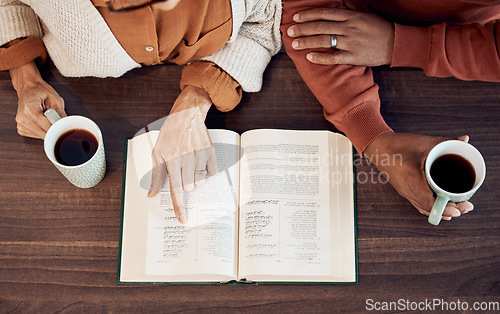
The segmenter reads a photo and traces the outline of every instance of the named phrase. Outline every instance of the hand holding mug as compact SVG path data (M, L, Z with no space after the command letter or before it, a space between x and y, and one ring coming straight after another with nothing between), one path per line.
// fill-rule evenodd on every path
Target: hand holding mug
M435 201L434 193L427 182L424 171L424 166L426 157L433 147L442 142L453 139L468 142L468 136L464 136L457 138L447 138L407 133L388 132L379 136L369 144L362 154L374 164L375 164L379 171L385 175L391 184L400 195L405 198L422 214L428 216ZM448 220L466 213L473 209L473 204L466 201L461 203L448 202L444 211L442 219Z
M44 116L44 110L53 109L62 117L66 116L64 109L64 100L48 83L43 80L34 62L30 62L22 66L9 70L12 79L12 83L17 93L19 99L18 104L18 108L16 116L17 130L20 135L28 137L43 139L51 124Z

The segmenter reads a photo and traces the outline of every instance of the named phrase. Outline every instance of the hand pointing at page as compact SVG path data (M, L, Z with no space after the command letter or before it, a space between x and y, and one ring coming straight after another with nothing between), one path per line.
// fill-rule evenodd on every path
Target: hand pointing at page
M152 181L148 196L155 196L161 188L164 178L165 166L169 174L170 192L176 217L183 224L187 223L188 215L183 198L185 192L192 191L195 185L203 184L206 174L212 175L218 172L215 150L204 122L207 113L212 103L210 98L204 90L193 86L187 86L181 93L175 102L167 119L162 126L156 143L152 153L152 162L153 166Z

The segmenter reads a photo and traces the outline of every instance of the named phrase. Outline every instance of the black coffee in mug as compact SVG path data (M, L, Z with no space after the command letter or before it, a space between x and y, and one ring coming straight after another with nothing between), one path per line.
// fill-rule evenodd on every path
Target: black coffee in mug
M431 165L430 172L432 179L439 187L448 192L455 193L463 193L469 191L473 188L476 178L475 170L471 163L465 158L456 154L446 154L437 158Z
M97 150L98 146L98 142L95 136L89 131L82 129L74 129L64 132L58 139L54 147L55 158L60 164L68 166L74 166L82 164L90 160Z

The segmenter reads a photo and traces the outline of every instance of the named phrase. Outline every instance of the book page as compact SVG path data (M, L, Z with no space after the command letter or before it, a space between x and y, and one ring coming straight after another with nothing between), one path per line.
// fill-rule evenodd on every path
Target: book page
M152 198L146 198L151 178L151 151L157 137L158 132L150 132L133 139L129 145L124 219L122 251L122 281L146 281L151 282L170 281L217 281L235 279L237 264L237 226L239 135L231 131L217 130L209 130L217 153L219 172L216 176L208 177L204 185L195 187L194 191L185 194L184 199L188 214L188 222L185 226L178 222L174 214L169 189L168 175L159 194Z
M242 156L240 168L241 191L240 212L240 276L251 278L256 275L270 274L284 276L294 274L301 276L331 275L331 256L330 252L331 240L329 225L330 218L328 185L322 182L322 176L328 175L328 167L323 167L321 158L328 155L328 134L324 132L317 133L312 137L303 132L274 130L254 130L242 134Z
M332 275L336 282L354 282L357 280L356 241L355 200L355 184L352 143L344 136L334 133L329 133L330 147L330 192L331 223L332 247Z

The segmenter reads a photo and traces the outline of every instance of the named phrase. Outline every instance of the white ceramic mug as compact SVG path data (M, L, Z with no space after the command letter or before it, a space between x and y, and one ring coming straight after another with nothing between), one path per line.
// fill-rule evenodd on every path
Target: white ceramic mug
M44 144L44 149L46 154L49 159L62 174L74 185L80 188L89 188L95 186L103 179L106 169L106 165L103 138L100 130L96 123L86 117L73 115L61 118L54 109L48 109L44 114L52 124L45 137ZM81 164L73 166L64 165L57 161L54 148L59 137L68 131L75 129L83 129L93 134L97 140L98 144L98 148L92 157L87 161Z
M485 178L486 172L485 162L480 152L473 146L465 142L457 140L449 140L437 144L429 153L425 162L425 173L427 181L432 189L436 194L436 199L429 216L428 221L434 225L438 225L441 219L445 207L448 201L457 202L461 202L469 200L482 184ZM442 188L435 182L431 176L431 167L437 158L449 154L453 154L458 155L466 159L473 167L475 174L475 180L472 188L467 191L460 193L455 193L447 191Z

